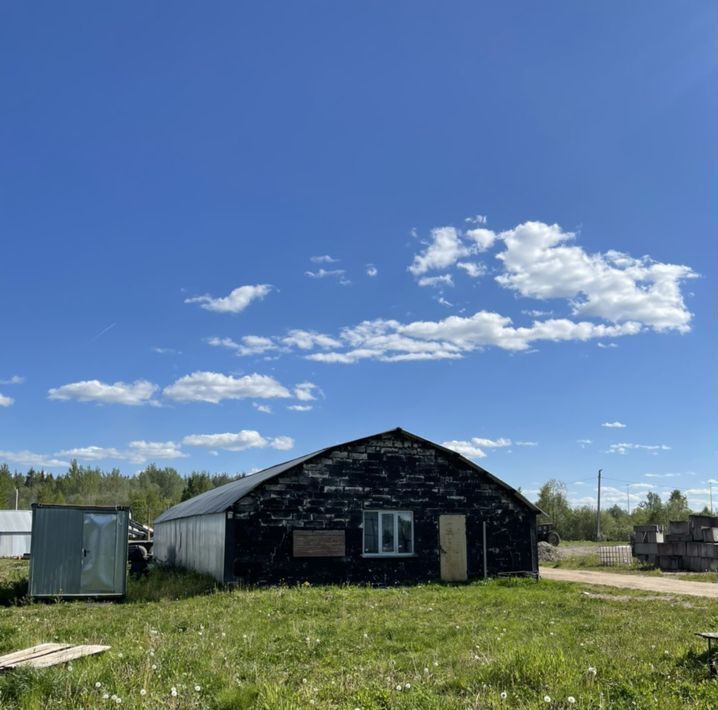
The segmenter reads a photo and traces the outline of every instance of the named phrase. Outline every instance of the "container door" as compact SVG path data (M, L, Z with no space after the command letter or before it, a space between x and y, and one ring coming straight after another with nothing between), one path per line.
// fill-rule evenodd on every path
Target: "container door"
M95 594L112 593L116 591L115 581L116 565L117 529L117 513L95 513L85 512L83 516L83 539L81 581L81 594Z
M441 579L445 581L458 582L467 580L467 555L466 532L466 515L439 515L440 569Z

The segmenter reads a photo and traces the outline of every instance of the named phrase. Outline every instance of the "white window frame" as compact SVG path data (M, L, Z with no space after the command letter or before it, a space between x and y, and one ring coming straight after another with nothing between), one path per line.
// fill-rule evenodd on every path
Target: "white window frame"
M414 520L413 511L400 510L366 509L362 511L362 556L367 557L410 557L415 556L414 537ZM411 516L411 552L398 552L398 519L400 514ZM378 552L365 552L366 548L365 535L365 520L364 516L368 513L377 513L378 522L377 529L377 543ZM383 517L384 513L393 515L393 529L394 551L389 552L385 552L381 550L382 545Z

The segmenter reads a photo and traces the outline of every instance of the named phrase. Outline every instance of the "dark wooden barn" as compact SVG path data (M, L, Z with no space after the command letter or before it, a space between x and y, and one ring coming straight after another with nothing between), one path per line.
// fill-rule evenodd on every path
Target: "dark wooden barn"
M394 430L336 445L261 471L178 504L155 519L154 554L161 562L207 573L224 582L274 583L279 582L365 582L383 584L429 580L461 581L508 573L537 573L536 515L539 509L506 483L457 453L401 429Z

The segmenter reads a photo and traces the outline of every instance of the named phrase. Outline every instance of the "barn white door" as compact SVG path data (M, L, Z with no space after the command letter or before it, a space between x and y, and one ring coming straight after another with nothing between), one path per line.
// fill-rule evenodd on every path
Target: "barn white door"
M467 580L467 555L466 532L466 515L439 515L440 568L440 576L443 581L458 582Z

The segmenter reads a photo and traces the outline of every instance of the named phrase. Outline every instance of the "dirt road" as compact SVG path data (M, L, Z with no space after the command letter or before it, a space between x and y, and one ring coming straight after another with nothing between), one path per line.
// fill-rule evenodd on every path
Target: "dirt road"
M540 576L545 579L615 587L621 588L680 595L687 595L712 598L718 598L718 584L706 582L693 582L656 577L594 571L561 569L540 567Z

